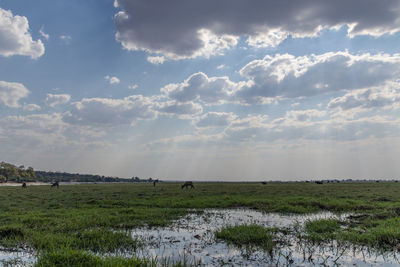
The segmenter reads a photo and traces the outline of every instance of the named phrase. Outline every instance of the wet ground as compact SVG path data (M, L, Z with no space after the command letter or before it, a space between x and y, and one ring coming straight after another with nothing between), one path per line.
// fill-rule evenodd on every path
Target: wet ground
M305 215L283 215L271 213L266 214L258 211L246 209L208 209L201 213L192 213L175 222L168 227L132 229L132 237L145 240L145 247L135 252L137 256L145 258L156 258L161 265L174 263L179 261L188 265L205 266L310 266L321 265L332 266L336 265L351 266L400 266L400 254L393 252L384 252L333 242L323 245L312 245L306 241L297 239L293 232L294 228L301 228L306 221L324 218L337 218L345 221L348 214L338 215L328 212ZM215 232L226 226L249 224L253 223L266 227L275 227L288 230L285 234L277 235L279 244L276 250L271 254L255 248L238 248L223 241L215 239ZM0 249L0 266L32 266L36 260L34 253L23 250L18 250L11 252L4 251Z
M36 261L36 257L33 252L27 251L22 249L10 251L8 250L2 250L0 247L0 266L14 266L12 267L19 266L30 266L34 265Z
M336 215L332 213L326 212L309 215L298 215L294 216L275 214L266 214L254 210L242 209L232 209L224 210L210 209L201 214L191 214L177 221L170 227L150 229L137 229L133 231L132 236L144 239L147 244L139 253L140 257L152 258L156 257L162 263L185 262L189 264L207 266L235 265L244 266L270 266L283 265L304 266L325 265L330 266L335 265L378 266L399 266L400 264L396 257L400 255L393 253L386 253L344 244L339 245L335 242L322 246L310 245L307 241L302 241L291 235L281 235L279 240L286 245L279 246L272 255L261 250L241 248L228 244L224 241L215 239L214 232L225 226L247 224L253 223L267 227L274 227L290 229L301 227L308 220L314 220L324 218L338 218L344 221L348 215Z

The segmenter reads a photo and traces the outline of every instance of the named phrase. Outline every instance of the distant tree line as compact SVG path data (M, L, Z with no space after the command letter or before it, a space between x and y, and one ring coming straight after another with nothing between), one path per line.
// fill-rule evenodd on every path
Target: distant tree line
M64 182L151 182L153 178L145 179L141 179L138 177L127 178L113 177L97 175L75 173L59 172L39 171L35 171L36 176L36 180L42 182L51 182L55 181Z
M52 182L56 181L61 182L153 182L153 178L143 179L138 178L140 177L135 176L131 178L125 178L105 176L98 175L84 174L74 173L60 172L40 171L36 171L31 167L26 168L22 165L18 167L10 163L2 162L0 164L0 183L3 183L11 181L16 182Z
M16 166L10 163L2 162L0 164L0 181L1 183L10 181L19 182L23 182L31 180L35 180L36 178L34 169L31 167L25 168L24 165Z

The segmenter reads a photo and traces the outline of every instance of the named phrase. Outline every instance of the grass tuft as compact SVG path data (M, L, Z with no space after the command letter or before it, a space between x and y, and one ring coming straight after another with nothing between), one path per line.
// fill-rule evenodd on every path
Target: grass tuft
M216 238L222 239L230 243L240 247L252 248L253 247L258 247L272 254L272 252L276 245L273 239L273 235L276 230L274 229L267 228L254 224L248 225L243 225L226 227L215 233Z

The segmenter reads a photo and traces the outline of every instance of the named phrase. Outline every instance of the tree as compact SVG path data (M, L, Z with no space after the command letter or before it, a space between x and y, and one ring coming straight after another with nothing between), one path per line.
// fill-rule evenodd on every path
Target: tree
M2 181L6 182L11 179L15 179L19 181L21 179L31 179L36 178L34 170L32 167L28 167L27 169L22 165L18 167L12 164L4 162L0 162L0 181Z
M4 162L1 162L0 165L0 175L4 176L5 177L5 181L6 183L9 179L14 177L18 175L18 171L16 167L12 164Z
M35 172L33 168L32 167L28 167L28 169L26 171L28 178L36 178Z

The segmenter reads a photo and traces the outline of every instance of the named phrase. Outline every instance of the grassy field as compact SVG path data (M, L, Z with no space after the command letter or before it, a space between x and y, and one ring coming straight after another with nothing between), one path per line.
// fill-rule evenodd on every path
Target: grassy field
M165 226L194 209L244 207L255 209L265 212L298 213L307 213L321 211L344 212L356 213L347 222L331 220L311 221L307 223L304 231L296 233L302 238L315 242L323 242L331 239L387 249L396 249L400 240L400 183L390 182L378 183L335 183L319 185L312 183L272 183L265 185L258 183L195 183L196 189L181 190L179 183L160 183L155 187L150 184L112 184L66 185L56 189L49 186L31 186L25 189L18 187L0 187L0 245L8 249L19 248L31 248L39 252L37 266L150 266L157 264L153 259L145 260L141 259L107 256L135 250L142 245L140 240L132 239L129 229L143 226ZM262 229L253 225L248 225L248 234L244 235L245 229L226 229L218 236L234 243L246 238L246 244L256 243L270 251L273 245L270 229ZM268 236L266 240L251 239L255 232Z

